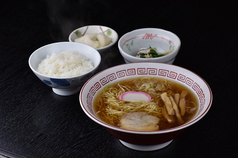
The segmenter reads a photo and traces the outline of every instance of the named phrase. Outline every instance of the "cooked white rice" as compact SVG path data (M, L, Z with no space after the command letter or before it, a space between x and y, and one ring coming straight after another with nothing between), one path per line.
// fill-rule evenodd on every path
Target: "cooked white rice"
M41 61L41 62L38 66L37 71L42 74L54 77L71 77L79 75L81 75L90 71L94 68L94 66L91 60L90 60L84 55L76 51L69 51L71 50L59 53L52 53L51 55L47 55L47 57Z

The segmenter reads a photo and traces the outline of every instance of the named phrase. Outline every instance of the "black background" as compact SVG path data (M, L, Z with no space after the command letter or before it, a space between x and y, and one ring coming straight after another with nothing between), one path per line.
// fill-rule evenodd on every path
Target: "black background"
M8 151L28 158L82 157L86 158L103 157L117 158L122 157L133 157L137 158L150 157L177 157L182 158L219 157L223 158L238 157L237 122L238 118L237 75L238 69L237 46L238 38L237 9L236 2L224 1L182 0L178 1L174 0L155 1L151 0L142 1L78 0L1 0L0 5L0 66L1 70L0 85L0 149ZM28 66L28 58L33 51L42 46L51 43L61 41L67 41L69 33L79 27L92 24L109 26L118 32L119 37L129 31L140 28L152 27L165 29L173 32L179 36L182 43L180 51L174 63L195 72L206 80L212 89L214 97L212 107L205 117L197 123L190 127L167 147L161 150L150 152L141 152L132 150L125 147L102 127L96 124L85 115L80 106L77 94L67 97L57 96L35 76ZM98 71L116 65L124 63L116 45L107 52L102 53L102 63Z

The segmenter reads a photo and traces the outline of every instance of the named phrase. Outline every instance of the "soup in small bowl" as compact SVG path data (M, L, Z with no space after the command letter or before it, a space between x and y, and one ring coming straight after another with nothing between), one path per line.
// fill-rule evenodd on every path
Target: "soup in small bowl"
M173 64L174 61L176 57L177 56L181 46L181 41L179 37L175 34L172 32L163 29L157 28L144 28L140 29L137 29L129 32L125 34L119 39L118 44L118 48L120 52L126 63L141 62L155 62Z
M178 66L161 63L150 63L134 63L119 65L105 70L95 75L87 81L81 89L79 98L82 109L92 120L106 128L110 133L120 140L122 144L132 149L144 151L148 151L160 149L168 145L188 127L200 120L206 114L210 108L212 103L212 92L209 86L201 77L186 69Z

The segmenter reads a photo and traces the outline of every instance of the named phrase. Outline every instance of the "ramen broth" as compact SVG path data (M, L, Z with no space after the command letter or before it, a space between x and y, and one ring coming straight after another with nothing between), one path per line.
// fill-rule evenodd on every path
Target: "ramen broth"
M154 77L143 76L143 77L134 78L122 80L111 84L106 86L101 90L97 94L94 100L94 108L95 112L100 119L109 124L119 127L120 118L127 113L136 112L146 112L147 114L155 116L159 118L159 130L169 129L180 125L185 123L191 120L195 115L197 111L198 107L198 101L195 95L191 90L184 86L178 83L173 81L160 78ZM175 94L181 94L179 98L182 98L182 92L186 92L185 101L185 112L182 117L182 111L178 105L177 113L179 110L179 114L172 114L168 114L165 107L165 103L161 96L165 91L168 96L175 98ZM151 97L151 101L128 101L120 100L119 98L121 94L128 91L132 91L148 93ZM178 115L182 118L179 119Z

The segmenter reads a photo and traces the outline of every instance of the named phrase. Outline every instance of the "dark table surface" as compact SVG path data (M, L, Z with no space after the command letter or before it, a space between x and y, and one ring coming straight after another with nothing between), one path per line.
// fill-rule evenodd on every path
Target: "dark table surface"
M169 157L189 158L214 157L229 158L238 157L238 130L237 126L238 116L237 76L238 68L237 64L238 60L237 50L238 36L237 13L236 2L232 3L227 0L222 1L184 0L180 1L174 0L154 1L150 0L138 1L82 0L73 1L69 0L0 0L0 70L1 74L0 81L0 153L13 157L44 158L68 157L73 158L91 158L100 157L119 158ZM190 127L167 147L161 150L149 152L142 152L129 149L125 147L114 137L103 128L88 118L81 109L78 98L78 94L66 97L56 95L33 74L28 65L28 58L33 51L42 46L50 43L68 40L68 36L71 31L81 26L96 24L108 26L116 30L120 37L127 32L136 29L150 27L161 28L172 31L180 37L182 45L174 64L184 67L196 73L205 79L211 87L214 97L212 107L205 117L197 123ZM124 63L116 44L109 51L102 53L102 63L97 71L105 69L112 66Z

